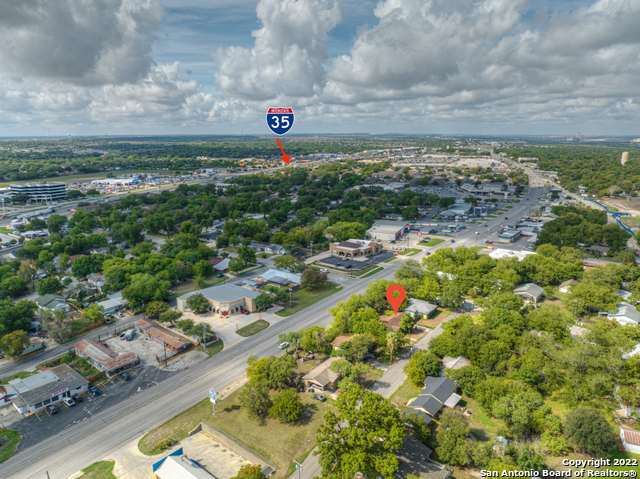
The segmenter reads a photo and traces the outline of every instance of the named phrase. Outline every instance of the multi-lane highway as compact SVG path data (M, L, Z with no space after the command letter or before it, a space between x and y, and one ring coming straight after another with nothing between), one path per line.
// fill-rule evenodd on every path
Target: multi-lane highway
M123 398L120 406L105 409L62 431L52 437L43 437L34 445L28 448L19 448L15 455L0 466L0 478L24 478L43 479L47 477L66 478L86 466L102 458L121 445L138 437L203 399L211 386L222 390L231 385L245 373L247 357L254 354L261 356L273 355L281 352L276 345L278 334L315 325L327 326L331 318L327 311L338 302L345 300L355 293L362 293L371 280L392 278L395 271L402 263L402 259L385 265L384 270L366 279L345 279L342 290L331 296L210 358L150 388L145 389L131 397ZM467 229L456 236L455 243L447 242L427 250L432 252L438 248L481 245L487 236L497 230L505 223L527 215L532 207L537 204L543 191L541 180L532 175L529 190L525 198L506 213L488 221L485 227ZM63 204L55 212L66 213L75 205ZM424 252L411 258L420 260Z

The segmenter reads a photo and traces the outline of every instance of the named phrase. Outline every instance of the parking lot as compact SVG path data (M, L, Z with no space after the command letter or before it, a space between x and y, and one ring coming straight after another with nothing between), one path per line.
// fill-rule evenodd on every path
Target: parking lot
M318 263L322 263L335 268L360 270L372 265L378 264L385 260L394 256L394 252L384 250L376 256L359 257L356 259L350 259L346 260L342 257L330 256L319 260ZM349 264L349 268L345 267Z

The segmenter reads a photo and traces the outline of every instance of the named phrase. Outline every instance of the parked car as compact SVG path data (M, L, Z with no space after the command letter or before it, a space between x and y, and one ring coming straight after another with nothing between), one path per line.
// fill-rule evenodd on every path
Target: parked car
M73 399L69 397L66 397L62 399L64 403L65 404L70 407L75 406L76 403L75 403L74 399Z
M218 274L217 277L220 278L224 277L224 275L222 272Z
M456 241L453 239L452 238L451 243L454 243Z
M99 396L100 394L100 392L96 386L91 386L89 390L90 390L91 394L93 394L95 396Z
M325 402L326 400L327 399L323 396L319 394L312 394L311 397L313 399L321 402Z
M47 410L51 415L56 414L58 413L58 409L53 405L49 405L48 407L47 405Z
M81 396L79 395L75 395L74 394L73 399L76 403L80 403L84 401L83 400Z
M477 231L476 230L475 235L479 235L479 232Z
M119 312L118 311L117 316L122 318L124 315L122 312Z
M126 381L129 381L131 378L128 373L127 374L126 372L121 374L121 378Z
M351 265L347 264L346 266L345 264L345 269L350 269L351 267Z
M291 344L287 341L281 342L283 343L278 344L278 346L280 349L284 349L288 347Z
M112 321L112 319L108 317L106 317L103 319L103 323L106 324L110 324Z

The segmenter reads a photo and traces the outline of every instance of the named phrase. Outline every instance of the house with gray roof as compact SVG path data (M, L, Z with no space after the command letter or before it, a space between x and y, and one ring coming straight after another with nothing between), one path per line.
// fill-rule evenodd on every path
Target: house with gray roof
M302 378L307 388L316 388L323 391L327 389L331 390L335 390L338 382L341 376L339 372L335 372L331 370L331 364L336 361L345 359L341 357L331 357L313 369Z
M519 285L513 291L516 296L522 297L525 301L529 301L535 303L541 300L544 295L544 291L542 287L539 286L534 283L527 283Z
M398 468L394 473L394 479L404 479L410 475L422 479L448 479L453 472L453 469L430 459L431 450L411 435L406 435L401 448L395 452L398 462Z
M403 310L414 315L417 314L421 315L422 318L426 318L430 317L436 313L437 306L429 302L413 298L408 299L407 307Z
M39 309L44 310L60 310L66 312L70 311L70 308L66 300L62 296L55 294L47 294L34 299Z
M640 324L640 312L636 310L635 306L625 302L618 303L616 311L613 313L607 313L606 316L610 319L614 320L620 324L624 325L629 324L636 325Z
M455 393L458 385L448 377L437 377L429 376L423 381L424 388L416 399L408 405L410 407L423 412L434 418L443 406L454 407L462 397Z

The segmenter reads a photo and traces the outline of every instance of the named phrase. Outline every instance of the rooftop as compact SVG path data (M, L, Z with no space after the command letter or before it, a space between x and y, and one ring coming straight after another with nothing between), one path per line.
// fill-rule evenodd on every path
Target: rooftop
M66 388L70 390L76 389L88 383L87 379L82 376L65 363L54 367L44 372L39 373L34 376L24 379L29 379L42 374L49 373L52 375L52 379L48 380L51 376L41 377L38 382L42 384L33 383L35 387L20 391L14 386L17 391L24 402L29 405L34 405L52 397L56 391L60 391ZM13 386L13 380L9 383Z
M544 294L543 288L539 286L534 283L526 283L517 286L513 291L516 293L521 292L530 294L536 297L538 297Z
M254 291L232 284L228 284L226 285L217 285L197 291L188 293L178 298L179 299L185 301L192 295L196 293L202 294L206 298L212 301L219 302L231 302L240 299L247 298L254 299L262 293Z
M432 451L413 436L407 435L404 439L402 447L396 453L398 461L398 467L393 476L398 479L403 479L411 475L423 479L446 479L453 473L452 469L436 462L428 460Z
M345 360L341 357L331 357L313 369L303 377L303 380L312 380L317 383L322 385L323 387L333 382L339 378L339 373L332 372L330 368L332 363L338 360Z
M424 381L424 389L421 391L420 396L432 396L439 400L442 404L454 393L457 388L457 384L447 377L439 377L427 376Z
M608 317L610 318L621 317L625 317L634 321L640 324L640 312L635 309L635 307L628 303L624 302L620 302L617 306L617 309L615 313L610 313Z
M426 301L412 298L409 298L407 306L404 311L425 314L427 315L434 311L438 307L433 304Z
M78 351L94 360L97 363L103 365L104 369L108 371L112 371L126 366L139 360L138 356L132 352L121 353L119 354L112 351L107 347L93 339L85 339L77 343L75 347Z

